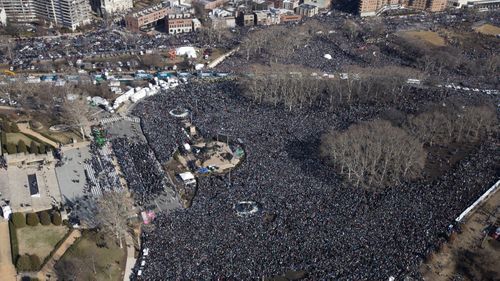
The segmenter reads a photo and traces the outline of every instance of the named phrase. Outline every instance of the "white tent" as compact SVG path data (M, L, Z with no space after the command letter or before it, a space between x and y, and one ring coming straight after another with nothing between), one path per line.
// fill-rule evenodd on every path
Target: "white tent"
M180 177L186 185L191 184L195 184L196 182L194 175L190 172L184 172L179 174Z
M178 56L182 56L187 55L189 59L190 58L197 58L196 51L194 47L180 47L176 49L176 55Z

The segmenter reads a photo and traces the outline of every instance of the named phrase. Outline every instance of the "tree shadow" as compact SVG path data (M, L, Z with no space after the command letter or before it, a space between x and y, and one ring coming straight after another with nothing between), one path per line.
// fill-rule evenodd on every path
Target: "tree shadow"
M487 267L487 263L484 261L489 257L482 256L476 253L474 253L468 250L461 250L457 255L457 260L455 268L455 272L460 275L470 280L485 280L483 281L492 280L498 280L498 276L497 273Z

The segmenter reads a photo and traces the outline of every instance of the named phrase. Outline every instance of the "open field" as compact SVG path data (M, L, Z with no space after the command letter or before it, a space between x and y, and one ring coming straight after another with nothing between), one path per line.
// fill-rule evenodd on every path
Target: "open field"
M416 39L418 39L425 42L437 47L445 46L446 44L444 38L439 35L435 32L429 31L408 31L404 32L399 33L401 36Z
M486 35L491 35L495 36L499 34L500 34L500 27L495 26L490 24L485 24L475 28L475 31Z
M17 229L17 233L19 242L19 251L20 255L27 254L36 254L42 260L49 254L57 243L62 239L68 230L65 226L57 226L51 225L47 226L39 225L34 227L28 226Z
M79 267L78 275L73 277L76 280L122 280L124 266L126 257L125 253L125 249L121 249L112 241L107 241L105 248L96 246L97 233L91 232L84 232L81 238L72 245L55 266L58 277L64 277L66 273L65 270L72 267Z

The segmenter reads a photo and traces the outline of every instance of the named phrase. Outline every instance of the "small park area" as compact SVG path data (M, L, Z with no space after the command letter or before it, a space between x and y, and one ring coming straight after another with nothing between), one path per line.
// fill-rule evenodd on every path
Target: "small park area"
M69 228L62 224L61 214L56 211L44 211L37 213L13 213L9 222L10 239L12 260L18 272L31 272L38 271L64 239L69 232Z
M123 279L123 273L126 261L126 249L118 246L114 241L110 240L106 236L93 231L83 231L81 237L72 245L55 265L55 270L59 280L106 280L117 281Z
M29 227L24 227L17 230L17 235L19 243L19 254L22 255L26 254L31 255L36 255L42 260L46 258L57 244L65 235L68 231L68 228L65 226L46 225L48 226L40 225Z

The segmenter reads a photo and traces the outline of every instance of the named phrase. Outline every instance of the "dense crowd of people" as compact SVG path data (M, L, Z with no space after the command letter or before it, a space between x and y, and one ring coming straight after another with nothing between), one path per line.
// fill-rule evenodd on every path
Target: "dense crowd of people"
M86 171L87 182L84 191L99 197L104 192L114 191L115 190L121 188L118 176L114 165L112 161L112 153L107 144L102 148L98 146L94 141L90 145L90 158L84 161L84 167Z
M491 87L496 85L496 79L491 79L496 73L486 67L496 60L495 56L499 52L497 41L490 36L483 36L472 29L480 23L499 24L493 13L479 13L459 11L453 11L445 14L418 14L401 17L388 17L378 20L364 19L335 14L322 14L306 19L304 23L270 35L270 38L279 37L274 41L265 39L255 52L248 52L248 45L254 45L259 38L254 38L250 44L243 41L239 51L217 67L219 70L245 73L256 64L282 64L291 65L292 71L298 71L296 65L307 67L316 71L326 73L347 72L351 69L361 72L374 68L393 66L413 68L429 75L433 79L465 84L476 87L484 86ZM431 31L436 33L436 37L444 39L445 45L435 49L424 40L411 40L411 36L404 35L406 31ZM282 42L291 37L302 45L295 47L291 53L283 51L288 48ZM462 31L468 31L467 36L458 36ZM277 27L272 26L262 30L270 30ZM485 73L482 77L475 73ZM301 35L305 33L309 36Z
M35 62L46 61L54 61L64 59L69 60L74 62L78 59L83 59L93 57L101 57L143 53L147 50L159 49L162 50L193 44L199 47L214 47L231 48L240 37L240 34L232 36L230 40L226 40L215 44L208 45L206 38L198 33L183 34L182 36L175 36L167 34L160 34L153 36L142 34L133 34L123 28L116 28L112 29L101 29L83 34L53 37L40 37L17 39L15 40L10 54L0 52L0 62L9 63L17 68L28 69L31 64ZM243 30L241 34L246 33Z
M233 81L225 81L211 84L193 83L178 88L174 91L146 99L134 109L134 115L140 116L145 135L162 162L167 160L183 137L166 112L175 108L185 108L191 110L193 121L205 135L224 134L241 140L245 144L246 160L229 175L198 178L198 191L191 208L160 214L155 220L153 227L144 231L142 237L142 247L149 252L135 270L136 280L247 280L280 275L290 270L305 271L309 280L386 280L390 277L419 276L419 265L432 248L439 244L451 221L488 188L498 175L495 169L495 158L499 156L493 144L484 143L455 167L434 180L424 180L396 185L377 193L347 185L318 155L319 137L329 129L345 129L352 123L384 116L384 106L353 106L331 112L319 108L288 112L279 107L256 105L244 98ZM437 92L416 91L414 95L402 97L394 106L403 112L413 112L425 106L426 101L436 101ZM233 208L239 201L254 201L262 207L261 211L252 216L239 217ZM145 166L133 168L140 174ZM126 153L134 153L135 147Z
M113 150L117 158L123 174L128 184L129 190L133 193L135 201L140 205L143 205L149 202L164 190L166 186L166 176L158 162L153 152L146 143L132 141L125 138L117 138L112 140L112 144Z

